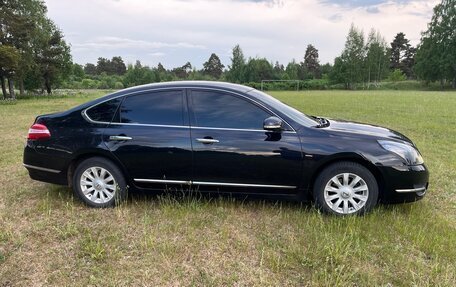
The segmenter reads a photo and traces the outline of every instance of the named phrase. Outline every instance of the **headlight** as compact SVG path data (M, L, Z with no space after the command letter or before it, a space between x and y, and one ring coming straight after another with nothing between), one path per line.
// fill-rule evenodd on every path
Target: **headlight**
M378 140L378 142L384 149L394 153L398 155L402 158L410 165L414 165L423 164L423 159L419 151L412 146L406 144L393 141L385 140Z

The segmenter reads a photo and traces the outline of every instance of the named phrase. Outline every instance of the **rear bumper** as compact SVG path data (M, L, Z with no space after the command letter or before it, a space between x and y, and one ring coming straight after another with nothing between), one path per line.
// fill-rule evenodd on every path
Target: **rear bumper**
M50 170L45 168L33 166L25 164L24 163L24 167L26 167L29 173L30 178L39 181L56 184L61 185L68 185L66 174L61 171L59 171L55 172L54 170Z
M425 165L391 167L379 167L384 179L383 190L380 196L380 201L387 203L401 203L417 201L424 197L428 188L429 182L429 173Z
M29 144L27 144L24 149L23 165L28 171L31 178L35 180L50 183L62 185L68 185L67 174L67 168L69 161L67 158L60 157L55 155L51 156L41 153L37 152L34 147Z
M52 169L36 166L24 163L23 166L27 168L28 170L32 169L33 170L41 171L51 173L59 173L62 171L58 170Z

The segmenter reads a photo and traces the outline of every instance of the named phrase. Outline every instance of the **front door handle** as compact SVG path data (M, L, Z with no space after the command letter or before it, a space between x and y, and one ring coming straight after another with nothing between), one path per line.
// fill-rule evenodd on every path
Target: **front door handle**
M124 136L111 136L110 135L109 140L116 141L123 141L132 140L132 137Z
M198 138L195 140L201 143L206 144L219 143L219 140L214 139L210 138Z

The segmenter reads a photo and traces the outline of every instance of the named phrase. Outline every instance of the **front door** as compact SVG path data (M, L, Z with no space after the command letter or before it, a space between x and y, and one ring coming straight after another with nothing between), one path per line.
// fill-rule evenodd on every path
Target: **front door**
M282 132L270 132L263 130L263 121L274 114L263 107L238 94L213 90L194 89L189 92L188 100L191 118L191 133L193 149L193 184L200 189L271 193L294 193L299 184L302 170L302 155L300 141L298 135L287 124Z

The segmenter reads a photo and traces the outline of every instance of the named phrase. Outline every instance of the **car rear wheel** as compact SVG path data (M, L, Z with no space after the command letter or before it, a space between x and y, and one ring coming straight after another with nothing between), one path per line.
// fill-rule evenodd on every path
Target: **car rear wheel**
M73 190L77 197L78 197L89 206L101 208L106 207L110 207L121 201L125 197L126 189L126 182L121 172L117 166L107 159L99 157L94 157L85 160L80 163L75 170L73 180Z
M313 195L316 204L323 212L338 215L363 214L369 211L377 204L378 196L378 187L376 179L368 169L358 163L350 162L338 162L323 170L317 178L314 186Z

